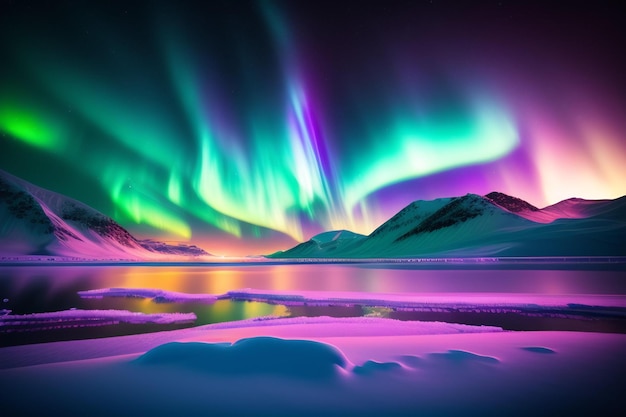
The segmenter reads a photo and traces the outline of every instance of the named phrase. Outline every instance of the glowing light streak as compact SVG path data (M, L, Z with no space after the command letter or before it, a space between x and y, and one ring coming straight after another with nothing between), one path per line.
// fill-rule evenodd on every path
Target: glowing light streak
M390 59L389 65L371 64L378 72L373 85L365 84L355 61L353 85L325 81L325 76L296 21L270 2L260 2L255 23L268 30L258 34L263 53L253 51L239 25L218 25L214 30L225 38L195 40L192 28L177 25L177 19L166 13L156 21L145 51L104 24L101 36L89 44L89 60L57 40L45 48L27 38L14 42L12 57L28 77L10 88L0 88L0 129L3 153L22 151L25 144L44 160L49 155L54 164L26 169L47 169L63 162L101 186L127 227L145 225L179 238L194 239L217 232L217 240L226 234L249 241L268 236L301 240L326 229L347 229L367 234L412 200L499 190L523 198L540 207L568 197L613 198L625 194L626 141L622 102L610 100L612 92L571 84L559 85L558 91L568 91L566 104L543 94L532 76L523 71L506 71L511 83L486 76L479 80L481 63L469 70L445 67L432 78L424 68L422 57L403 53ZM389 190L395 193L393 204L389 202ZM116 55L103 54L116 46Z

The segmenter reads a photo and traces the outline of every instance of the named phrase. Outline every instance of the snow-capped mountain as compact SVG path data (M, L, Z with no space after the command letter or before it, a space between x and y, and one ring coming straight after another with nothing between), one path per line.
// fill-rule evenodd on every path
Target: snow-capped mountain
M272 254L271 258L371 258L457 256L607 256L626 255L626 196L615 200L594 200L570 199L542 209L537 208L521 199L496 192L482 196L471 194L460 197L413 202L398 213L368 236L339 240L332 247L320 243L319 235L289 250ZM338 232L327 232L321 235L327 235Z
M296 257L334 257L333 252L336 250L341 250L352 244L356 244L366 238L366 236L345 230L340 230L338 231L334 231L324 232L314 236L309 241L301 243L292 249L290 249L300 254L302 254Z
M110 218L83 203L57 193L43 189L0 170L0 256L22 256L29 255L56 256L86 259L158 259L164 256L181 255L187 256L210 255L203 250L193 245L173 245L160 242L138 240L122 227Z

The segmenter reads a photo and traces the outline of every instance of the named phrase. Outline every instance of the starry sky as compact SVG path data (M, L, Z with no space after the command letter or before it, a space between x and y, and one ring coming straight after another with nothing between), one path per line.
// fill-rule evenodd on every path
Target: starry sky
M626 20L616 2L450 1L279 1L56 1L0 0L0 168L36 184L73 197L112 217L138 237L196 243L212 253L228 255L267 253L287 248L324 230L345 229L367 234L413 200L502 191L542 207L570 197L597 199L626 195L626 62L624 54Z

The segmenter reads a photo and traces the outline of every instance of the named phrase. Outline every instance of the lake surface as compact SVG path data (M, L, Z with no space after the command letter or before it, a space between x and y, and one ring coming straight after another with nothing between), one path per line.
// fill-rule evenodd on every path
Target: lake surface
M217 264L192 266L141 266L137 265L89 266L80 265L62 266L0 266L0 309L11 310L12 315L58 311L71 309L100 310L112 309L146 313L196 313L197 321L187 324L116 324L98 325L86 323L69 326L34 326L18 328L0 327L0 346L82 338L100 337L156 331L266 316L351 316L374 315L405 320L422 320L494 325L514 330L568 330L626 332L625 318L618 315L581 320L564 317L538 317L480 312L451 313L396 311L390 309L354 306L289 306L248 301L219 300L212 304L194 302L184 303L157 303L149 299L121 298L85 299L79 297L79 291L113 287L159 289L187 293L223 294L229 291L250 288L257 290L359 292L366 298L372 294L389 293L408 293L432 296L453 294L470 297L481 294L500 295L507 297L523 294L542 296L564 296L587 295L592 297L613 296L626 297L626 271L623 265L576 266L574 270L560 265L547 270L545 265L516 267L501 267L492 265L485 269L479 267L447 268L387 264Z

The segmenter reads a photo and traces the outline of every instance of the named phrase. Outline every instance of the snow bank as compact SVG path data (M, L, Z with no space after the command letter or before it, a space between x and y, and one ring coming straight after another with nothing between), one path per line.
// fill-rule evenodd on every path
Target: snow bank
M290 318L270 317L262 317L238 321L218 323L199 327L195 330L200 331L224 329L233 329L284 326L305 326L310 329L319 326L324 327L324 336L334 336L364 334L387 335L420 335L499 332L504 330L499 327L479 325L481 326L442 322L410 321L404 321L386 318L370 317L330 317L326 316L310 317L303 316Z
M197 341L217 343L231 343L237 340L261 335L295 339L324 340L330 337L350 338L355 337L391 337L425 335L448 335L478 333L501 333L502 329L498 327L480 326L433 322L402 321L383 318L361 317L345 318L323 317L306 317L284 318L264 317L231 322L212 324L183 329L92 340L81 340L57 342L38 345L13 346L0 349L0 369L19 367L48 363L73 361L131 354L140 354L163 344L178 341ZM40 348L45 345L45 350Z
M440 416L504 415L511 416L555 416L620 415L623 410L623 371L626 367L626 335L566 332L502 332L475 334L386 336L348 336L324 338L317 340L283 340L257 336L277 333L282 326L273 329L252 327L258 334L235 343L170 343L154 348L142 356L121 356L98 360L59 363L0 370L3 396L2 410L9 415L44 415L52 409L58 415L72 416L91 415L139 416L203 415L230 416L413 416L417 415ZM225 339L238 340L238 328L204 333L209 338L220 332ZM34 349L43 355L58 344L23 346L25 354ZM123 337L89 342L99 344L105 349L115 346ZM308 333L308 325L292 326L294 333ZM65 342L77 353L82 345L77 342ZM0 358L7 353L8 349L0 349Z
M213 374L225 374L233 376L268 375L311 380L326 379L337 376L339 368L345 368L347 360L339 350L329 345L307 340L287 340L269 337L256 337L240 340L232 344L219 343L215 344L195 342L189 343L174 342L159 346L145 353L134 361L141 365L182 367Z

